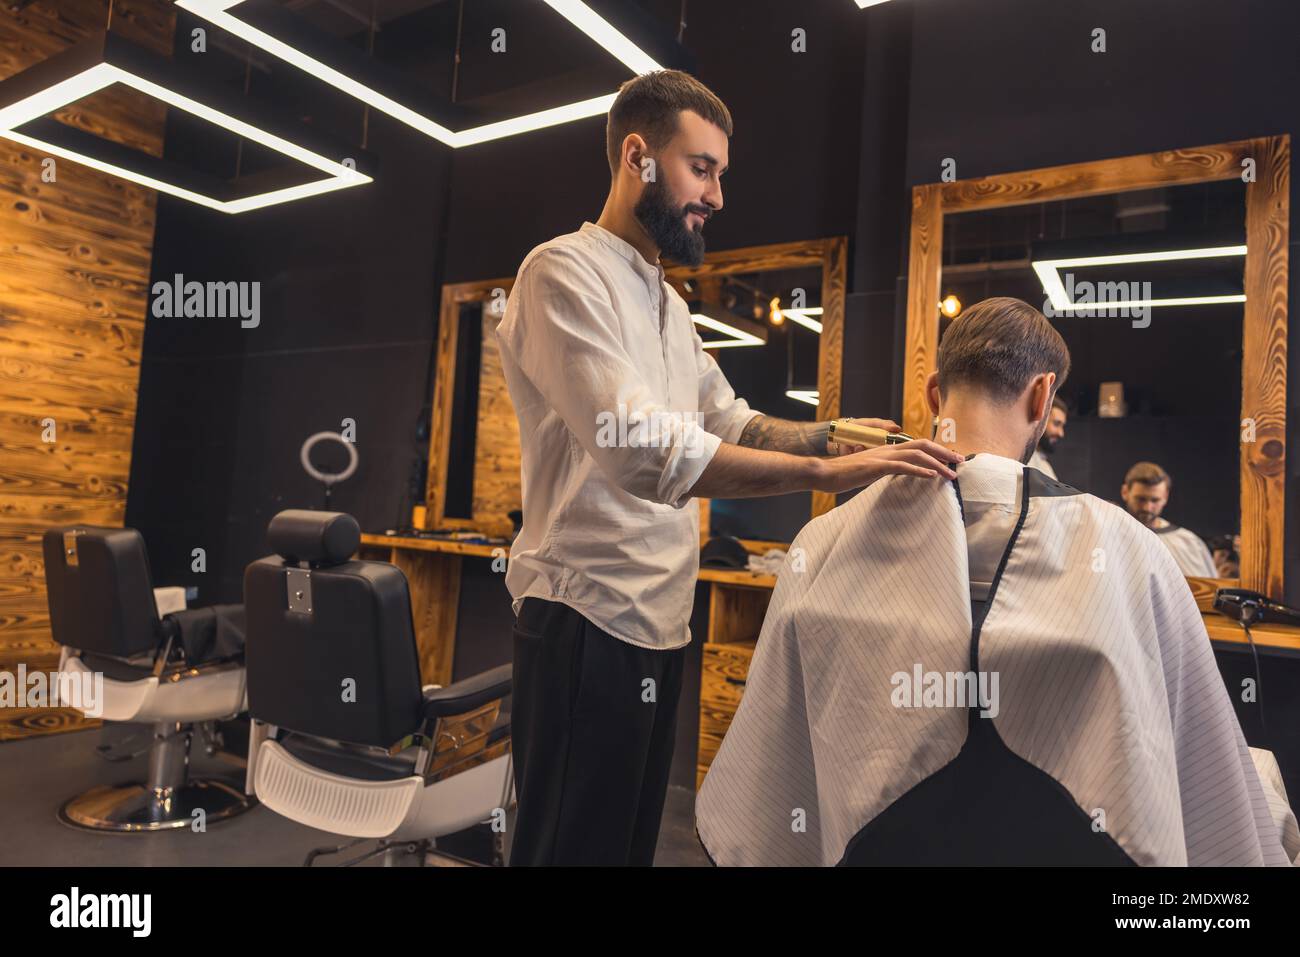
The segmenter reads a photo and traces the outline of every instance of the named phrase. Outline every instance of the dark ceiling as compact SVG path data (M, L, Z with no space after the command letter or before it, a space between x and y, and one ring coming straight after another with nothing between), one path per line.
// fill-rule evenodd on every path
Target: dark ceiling
M481 111L486 121L520 115L611 92L630 75L625 67L541 0L276 0L275 4L302 21L303 28L325 33L371 54L384 65L402 73L413 86L438 99L452 100L454 75L455 101ZM682 7L681 0L617 0L666 39L677 37ZM214 44L229 56L228 75L242 77L248 57L261 74L272 76L292 68L230 36L214 36ZM506 52L491 49L495 29L505 30ZM370 27L372 15L375 27L372 48ZM460 64L454 63L459 44Z

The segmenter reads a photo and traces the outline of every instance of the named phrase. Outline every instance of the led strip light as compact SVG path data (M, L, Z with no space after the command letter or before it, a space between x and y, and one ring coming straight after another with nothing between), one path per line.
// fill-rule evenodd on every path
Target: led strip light
M0 106L0 136L47 154L63 158L218 211L234 214L372 182L372 178L350 166L328 158L146 78L122 64L144 56L139 50L123 58L130 46L112 35L104 35L32 68L43 73L59 69L59 58L74 71L70 76ZM121 83L329 175L328 178L234 200L223 200L16 130L110 86ZM0 90L24 89L38 81L20 74L0 84ZM94 53L100 61L82 69L75 68Z
M455 131L242 20L229 11L246 0L176 0L176 6L201 18L432 138L454 149L608 113L617 94L613 93L477 127ZM581 0L544 0L548 5L638 75L663 68L658 62Z
M783 316L819 334L823 331L822 321L811 317L823 315L823 307L801 307L799 308L784 308L780 310Z
M1064 259L1033 261L1032 265L1055 312L1059 314L1080 311L1107 311L1124 308L1234 303L1246 302L1245 294L1232 295L1144 299L1110 302L1071 302L1061 279L1059 270L1072 267L1088 267L1238 256L1246 255L1247 245L1230 246Z
M693 313L691 317L695 324L709 330L731 336L731 339L702 341L702 347L706 349L730 347L760 346L765 344L764 340L750 333L704 314L700 313Z

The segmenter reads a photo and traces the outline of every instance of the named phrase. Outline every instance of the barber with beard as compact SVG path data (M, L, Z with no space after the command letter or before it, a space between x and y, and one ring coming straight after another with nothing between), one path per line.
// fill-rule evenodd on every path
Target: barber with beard
M686 304L665 280L660 255L697 266L704 254L703 226L723 205L720 179L727 169L732 120L727 107L701 83L683 72L661 70L625 82L608 114L606 143L612 185L599 219L536 247L523 261L497 333L504 372L521 431L523 526L511 550L506 579L515 610L512 728L518 812L511 844L511 864L652 864L668 782L699 558L698 497L739 498L812 490L836 493L862 487L888 474L955 477L956 454L926 439L866 451L842 445L828 455L826 423L795 422L762 415L736 396L696 333ZM893 422L865 418L857 422L897 431Z

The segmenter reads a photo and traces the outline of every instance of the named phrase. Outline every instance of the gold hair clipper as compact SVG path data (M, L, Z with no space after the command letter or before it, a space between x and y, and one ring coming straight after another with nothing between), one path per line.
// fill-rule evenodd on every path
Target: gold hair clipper
M913 441L913 437L902 432L892 433L882 429L858 424L846 419L839 419L831 422L828 427L827 440L828 451L832 451L837 443L856 445L871 449L886 445Z

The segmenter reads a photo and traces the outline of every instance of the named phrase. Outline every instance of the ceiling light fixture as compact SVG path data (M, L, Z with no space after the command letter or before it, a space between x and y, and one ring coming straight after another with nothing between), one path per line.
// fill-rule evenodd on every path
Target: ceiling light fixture
M1065 268L1089 268L1102 266L1239 256L1246 255L1247 245L1234 245L1141 253L1033 261L1032 265L1054 310L1059 314L1077 311L1104 311L1147 306L1178 306L1208 304L1241 303L1246 301L1245 294L1097 302L1071 302L1058 271Z
M184 92L193 84L167 61L108 32L102 32L0 83L0 137L222 212L239 213L371 182L372 178L355 167L358 157L351 157L352 165L329 157L269 131L263 116L256 126ZM118 82L330 175L325 179L271 189L251 196L236 196L232 185L215 178L187 172L165 161L79 131L46 117L71 104ZM293 131L295 139L320 137L305 128ZM202 182L208 192L190 187Z
M381 69L373 60L361 61L343 50L338 59L349 59L348 66L326 64L325 53L300 49L283 38L302 26L286 10L254 0L176 0L176 6L209 22L426 135L455 149L608 113L617 94L611 93L497 122L457 130L448 125L460 115L455 108L447 110L442 122L399 100L406 97L395 91L404 85L396 78L386 78L382 83L370 80L368 75ZM663 69L658 60L629 37L626 30L612 20L640 15L625 4L621 7L604 0L544 0L549 6L637 74ZM240 17L229 11L239 7Z

